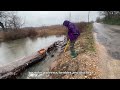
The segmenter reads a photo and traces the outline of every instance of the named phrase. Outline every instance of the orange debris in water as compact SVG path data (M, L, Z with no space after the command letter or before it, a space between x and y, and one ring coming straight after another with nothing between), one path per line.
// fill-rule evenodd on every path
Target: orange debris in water
M42 49L38 51L39 54L43 54L47 51L44 49Z

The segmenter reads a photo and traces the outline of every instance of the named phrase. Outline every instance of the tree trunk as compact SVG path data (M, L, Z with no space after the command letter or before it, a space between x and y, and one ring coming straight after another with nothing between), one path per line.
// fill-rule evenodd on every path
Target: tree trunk
M0 22L0 25L4 31L4 27L3 23Z

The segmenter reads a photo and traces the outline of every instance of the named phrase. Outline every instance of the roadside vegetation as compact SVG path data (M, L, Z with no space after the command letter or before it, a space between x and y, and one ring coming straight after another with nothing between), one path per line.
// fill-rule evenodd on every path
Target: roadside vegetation
M49 71L54 72L77 72L80 74L52 74L48 77L51 79L92 79L101 78L99 77L100 71L98 67L97 68L98 60L97 54L96 52L95 45L92 32L92 23L89 24L89 25L86 23L84 23L84 27L83 25L81 36L80 36L75 44L75 48L77 52L78 51L79 54L76 59L73 60L70 55L70 53L69 48L67 52L63 53L53 62Z
M100 16L104 17L102 18L98 17L96 21L99 22L103 22L105 24L116 25L120 25L120 11L100 11L99 14L100 12Z

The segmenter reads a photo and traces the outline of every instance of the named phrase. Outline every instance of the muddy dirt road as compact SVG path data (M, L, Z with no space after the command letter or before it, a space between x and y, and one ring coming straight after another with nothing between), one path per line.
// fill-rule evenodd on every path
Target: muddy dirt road
M99 61L100 61L99 63L102 71L101 78L104 79L120 79L120 26L111 25L107 25L98 23L94 23L93 25L94 29L94 34L93 32L94 36L96 45L99 57Z

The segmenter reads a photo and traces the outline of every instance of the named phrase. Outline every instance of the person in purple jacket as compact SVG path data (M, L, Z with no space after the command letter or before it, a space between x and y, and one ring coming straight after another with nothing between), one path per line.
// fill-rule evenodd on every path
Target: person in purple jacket
M80 33L79 29L75 26L75 24L67 20L66 19L63 23L64 26L67 27L68 31L67 40L70 40L70 49L72 58L75 58L77 55L76 51L75 53L74 45L77 39L80 34Z

